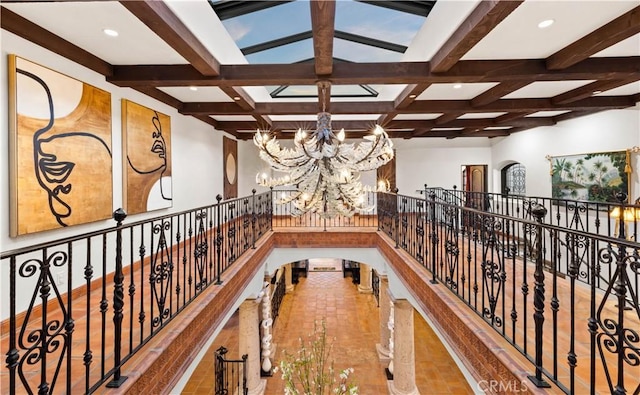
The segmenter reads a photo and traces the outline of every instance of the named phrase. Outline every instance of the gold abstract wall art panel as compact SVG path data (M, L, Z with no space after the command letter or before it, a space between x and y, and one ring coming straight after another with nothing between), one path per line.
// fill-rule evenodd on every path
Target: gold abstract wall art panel
M110 93L14 55L9 55L8 63L9 79L10 155L10 233L12 237L111 218L112 202L111 98Z
M165 208L172 207L172 177L171 154L171 121L169 116L128 100L122 100L123 162L124 180L123 193L124 209L130 215Z

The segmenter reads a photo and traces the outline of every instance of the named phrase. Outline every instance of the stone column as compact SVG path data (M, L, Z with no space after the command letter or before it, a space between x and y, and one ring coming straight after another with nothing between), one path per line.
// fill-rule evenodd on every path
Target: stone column
M248 299L240 305L239 318L239 351L240 355L248 354L246 371L247 380L248 394L253 395L263 394L266 386L266 381L260 378L261 363L260 358L259 308L260 299Z
M360 264L360 283L358 286L358 291L361 293L372 293L373 291L371 281L372 283L371 270L371 266L361 263Z
M292 282L292 270L291 263L282 266L284 273L285 277L286 293L290 293L293 292L294 288L294 284Z
M413 318L414 310L409 301L405 299L399 299L394 302L394 337L393 380L389 386L390 393L396 395L417 395L419 394L415 381L415 360L414 337L414 322Z
M376 344L379 360L386 363L389 359L389 344L390 332L388 326L390 307L390 300L388 286L388 278L386 275L378 274L379 280L379 310L380 332L380 343Z

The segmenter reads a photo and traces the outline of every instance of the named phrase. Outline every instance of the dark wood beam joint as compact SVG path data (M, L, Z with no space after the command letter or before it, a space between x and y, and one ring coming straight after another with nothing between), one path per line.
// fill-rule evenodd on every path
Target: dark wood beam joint
M335 25L335 13L336 7L335 0L311 0L310 2L314 52L315 62L315 73L319 76L324 76L332 74L333 70L333 44Z
M480 2L474 10L458 28L453 34L431 59L431 71L435 73L446 72L452 67L471 49L523 2L523 0L485 0Z
M24 39L34 43L55 53L107 77L113 75L113 66L107 62L45 29L39 26L8 9L4 7L0 7L0 12L1 16L0 21L1 28L10 32Z
M183 23L163 1L145 0L128 1L122 0L120 3L190 63L204 76L216 76L220 74L220 64L208 50L188 28Z
M640 32L640 5L632 10L624 14L567 46L547 58L546 65L549 70L558 70L566 68L576 64L605 49Z

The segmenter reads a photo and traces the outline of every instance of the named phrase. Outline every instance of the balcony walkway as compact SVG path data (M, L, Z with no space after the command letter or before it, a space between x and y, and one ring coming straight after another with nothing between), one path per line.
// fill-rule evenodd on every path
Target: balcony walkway
M343 278L340 263L332 260L312 260L307 278L301 277L294 292L286 295L273 328L274 342L277 346L276 353L276 364L283 350L295 352L300 337L304 338L313 331L314 320L326 319L329 338L335 338L333 357L336 369L354 367L353 377L363 395L388 393L384 369L386 365L378 360L375 344L380 342L378 309L374 295L360 293L349 277ZM416 311L414 318L416 383L421 394L473 394L474 392L453 359L430 327ZM202 395L214 393L214 351L222 345L228 348L230 358L238 358L238 313L236 312L213 342L206 354L190 377L182 392L183 395ZM284 394L283 382L277 373L267 380L266 394ZM313 271L313 265L335 267L337 271Z

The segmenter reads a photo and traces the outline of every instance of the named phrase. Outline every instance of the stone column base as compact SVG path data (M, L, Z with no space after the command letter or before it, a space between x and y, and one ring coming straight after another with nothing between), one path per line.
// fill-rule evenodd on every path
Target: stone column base
M358 285L358 290L360 293L369 294L373 293L373 288L366 286Z
M394 395L420 395L420 393L417 388L418 387L414 387L414 389L409 392L401 391L395 388L394 383L392 380L391 381L387 381L389 394Z
M376 344L376 349L378 356L379 360L382 362L388 362L390 361L389 354L389 350L380 344L378 344L380 343Z
M294 291L295 287L293 284L291 286L287 285L285 289L285 293L290 293Z
M248 390L248 395L264 395L265 393L266 386L267 382L266 379L260 379L259 384L256 388Z

